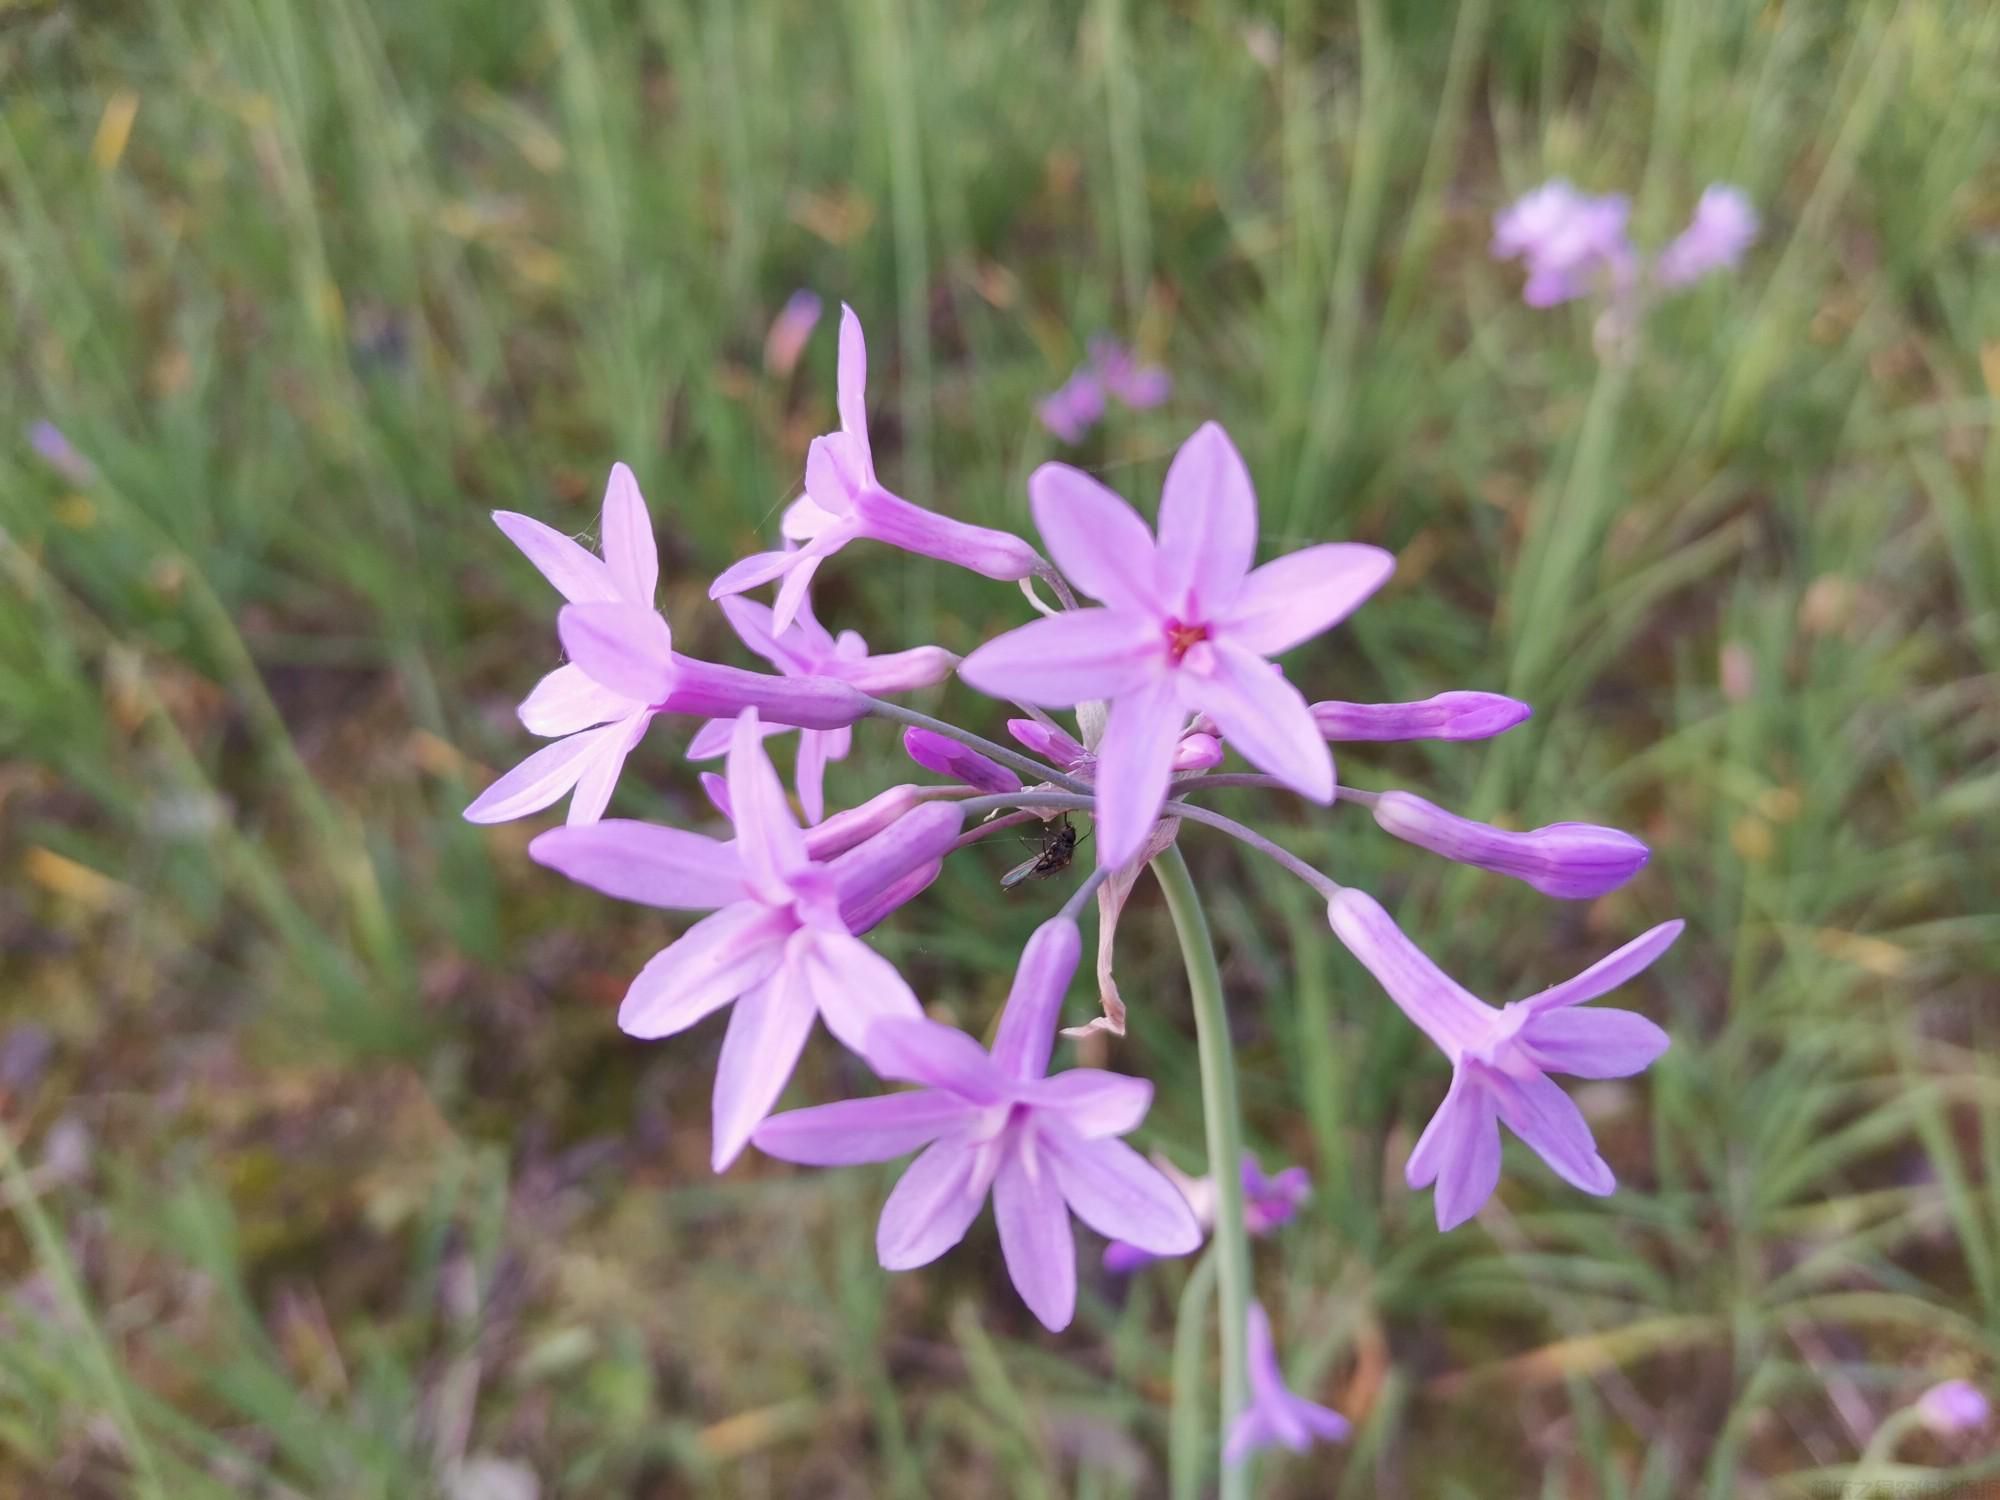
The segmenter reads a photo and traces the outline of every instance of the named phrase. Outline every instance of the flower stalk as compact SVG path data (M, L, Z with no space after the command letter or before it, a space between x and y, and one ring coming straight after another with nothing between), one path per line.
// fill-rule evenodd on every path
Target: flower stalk
M1216 1187L1213 1253L1216 1272L1221 1373L1218 1433L1227 1433L1247 1399L1245 1334L1250 1298L1250 1258L1241 1175L1235 1168L1243 1152L1234 1066L1220 972L1205 914L1179 846L1171 846L1151 861L1176 929L1189 984L1196 1030L1207 1152ZM1242 1500L1249 1494L1247 1465L1222 1469L1220 1500Z

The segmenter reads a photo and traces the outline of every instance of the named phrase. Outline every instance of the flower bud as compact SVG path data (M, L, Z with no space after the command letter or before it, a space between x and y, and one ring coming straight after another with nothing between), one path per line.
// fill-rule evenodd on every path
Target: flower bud
M1393 836L1456 861L1518 879L1547 895L1563 899L1591 899L1620 887L1640 870L1650 858L1650 850L1643 842L1617 829L1583 823L1556 823L1525 832L1507 831L1453 814L1409 792L1389 791L1378 795L1373 808L1376 822Z
M804 841L808 856L815 861L831 860L888 828L929 799L931 790L912 784L902 784L887 789L858 806L835 813L804 832Z
M963 825L963 808L956 802L927 802L827 863L843 911L865 906L912 872L947 856Z
M848 726L869 715L869 699L849 685L821 676L788 678L749 671L674 654L674 675L670 690L656 706L663 712L734 720L744 708L756 708L765 722L809 729L834 729Z
M1185 772L1211 769L1222 762L1223 753L1220 741L1212 735L1197 732L1185 735L1178 743L1171 764L1172 772Z
M1965 1379L1955 1379L1938 1384L1924 1393L1915 1406L1920 1421L1932 1432L1942 1436L1952 1436L1977 1431L1985 1426L1991 1415L1991 1405L1985 1394Z
M1530 705L1500 694L1453 690L1419 702L1372 704L1327 701L1311 704L1311 713L1323 737L1335 741L1395 741L1417 739L1467 740L1496 736L1526 720L1533 713Z
M1023 783L1017 774L962 743L927 729L912 726L904 733L904 748L911 759L927 769L987 793L997 794L1020 791Z
M1054 764L1058 769L1074 772L1089 756L1082 744L1062 730L1033 719L1015 718L1007 720L1007 727L1011 735L1032 753Z
M939 860L920 866L873 892L859 895L853 900L842 904L841 916L850 933L858 936L869 931L932 884L941 872L944 864Z

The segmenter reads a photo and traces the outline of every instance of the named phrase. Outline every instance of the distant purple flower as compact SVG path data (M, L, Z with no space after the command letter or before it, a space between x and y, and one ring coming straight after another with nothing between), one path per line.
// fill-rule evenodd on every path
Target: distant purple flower
M1277 1444L1300 1454L1318 1440L1344 1442L1350 1434L1350 1424L1337 1412L1290 1392L1276 1357L1269 1318L1260 1302L1253 1302L1248 1315L1246 1360L1251 1390L1249 1404L1233 1421L1224 1448L1224 1462L1232 1466L1242 1463L1254 1452Z
M936 773L989 794L1021 791L1022 780L1015 772L956 740L920 727L907 728L903 738L906 753L916 763Z
M1149 1106L1153 1087L1145 1080L1085 1068L1045 1077L1061 1000L1080 957L1081 938L1075 923L1060 916L1040 926L1026 945L991 1055L962 1032L925 1020L884 1020L873 1026L864 1055L881 1076L924 1085L913 1091L792 1111L769 1118L754 1134L759 1150L807 1166L887 1161L924 1146L884 1205L876 1241L882 1266L901 1271L930 1263L961 1240L991 1191L1008 1273L1027 1305L1048 1328L1060 1331L1072 1319L1077 1285L1071 1212L1095 1229L1163 1254L1182 1254L1198 1245L1201 1233L1185 1202L1167 1179L1117 1137L1136 1127Z
M1148 409L1164 403L1172 392L1172 377L1162 366L1140 363L1130 349L1115 339L1101 335L1091 339L1089 345L1091 363L1106 392L1131 409Z
M1920 1397L1915 1406L1920 1421L1932 1432L1944 1436L1954 1436L1981 1430L1991 1418L1991 1404L1987 1396L1969 1381L1954 1379L1933 1386Z
M835 639L814 617L809 595L801 595L797 617L784 632L773 631L773 612L766 606L734 596L721 600L721 607L741 641L787 677L831 679L872 695L907 691L936 684L950 675L959 659L940 647L926 646L882 656L870 656L864 638L849 629ZM801 730L795 775L796 787L808 824L818 824L825 815L823 784L826 764L845 759L851 748L851 729L846 725L827 730ZM734 729L734 717L712 720L691 739L686 756L695 761L714 758L727 751ZM787 725L765 725L766 736L786 732Z
M1244 1153L1240 1168L1245 1200L1245 1226L1252 1237L1266 1237L1290 1221L1310 1195L1310 1178L1303 1167L1292 1166L1268 1177L1252 1154ZM1206 1235L1214 1225L1216 1191L1212 1177L1184 1178L1168 1170ZM1113 1240L1104 1250L1103 1263L1107 1273L1125 1275L1161 1257L1126 1242Z
M1529 275L1522 295L1529 306L1545 307L1581 297L1604 283L1618 284L1630 279L1635 257L1627 235L1630 201L1621 195L1594 197L1581 194L1568 182L1557 178L1528 193L1496 217L1491 252L1495 258L1524 260Z
M1089 340L1090 359L1076 369L1062 387L1038 403L1037 412L1044 426L1062 442L1078 444L1103 415L1107 395L1134 409L1148 409L1162 404L1172 392L1172 377L1162 366L1140 363L1128 348L1114 339L1100 335Z
M1470 994L1442 972L1405 936L1379 904L1362 892L1345 888L1328 903L1331 926L1343 944L1369 969L1406 1015L1444 1051L1454 1067L1451 1088L1406 1163L1406 1182L1415 1189L1437 1182L1435 1209L1439 1229L1449 1230L1472 1216L1496 1187L1500 1164L1499 1121L1503 1121L1567 1182L1594 1196L1609 1194L1616 1185L1578 1108L1546 1075L1552 1071L1585 1078L1623 1077L1641 1072L1667 1048L1670 1039L1654 1022L1631 1011L1577 1008L1640 973L1671 946L1685 924L1676 920L1659 925L1571 979L1498 1009Z
M38 420L28 428L30 448L46 463L69 482L80 486L92 483L96 476L95 467L70 441L66 435L50 421Z
M1334 792L1333 763L1303 698L1268 659L1341 621L1387 579L1394 566L1391 555L1367 544L1327 544L1304 549L1252 570L1257 530L1257 501L1243 461L1220 427L1210 422L1180 447L1164 482L1157 537L1127 502L1078 469L1046 463L1029 478L1030 497L1040 532L1063 571L1080 590L1104 604L1043 618L985 643L962 663L959 675L988 695L1051 708L1110 699L1109 723L1098 747L1097 812L1103 864L1118 869L1139 855L1166 798L1174 756L1191 713L1205 713L1244 757L1308 798L1325 804Z
M1649 846L1622 830L1580 822L1557 823L1524 832L1505 830L1453 814L1412 793L1392 789L1368 797L1377 824L1397 838L1459 862L1518 879L1546 895L1560 899L1592 899L1623 886L1649 861Z
M602 559L547 525L516 512L494 512L494 521L568 601L558 615L558 634L571 661L544 676L519 707L519 718L532 733L557 739L499 777L462 814L475 823L499 823L532 814L573 791L567 822L582 826L601 818L627 756L659 712L733 717L747 706L783 725L837 731L868 713L868 699L845 681L824 677L779 678L692 659L673 651L671 631L653 604L658 574L657 548L645 503L630 469L614 464L602 509Z
M1653 268L1653 279L1662 287L1681 288L1715 271L1735 266L1758 236L1759 218L1747 195L1741 189L1718 183L1704 190L1688 227L1659 253Z
M1064 384L1038 404L1037 413L1044 427L1060 440L1073 445L1081 441L1102 416L1105 404L1103 387L1097 376L1086 367L1076 370Z
M680 830L624 821L550 830L530 843L530 857L606 894L662 908L711 912L651 960L633 981L618 1012L620 1029L645 1041L673 1035L735 1000L718 1067L713 1102L713 1165L720 1172L739 1154L789 1079L816 1013L845 1045L858 1051L873 1024L886 1017L921 1017L917 1000L892 964L852 936L847 914L857 902L865 907L914 871L942 858L959 831L963 816L954 804L930 802L828 864L813 863L762 744L757 713L747 709L736 725L727 765L728 798L737 838L727 843Z
M768 330L763 351L763 360L766 371L781 379L792 373L821 316L822 300L811 290L801 289L792 293Z
M1419 739L1465 740L1492 737L1515 727L1533 715L1530 705L1500 694L1468 691L1448 691L1419 702L1366 704L1330 700L1311 704L1311 712L1323 735L1331 741L1399 741Z
M950 519L919 507L883 489L875 473L866 416L865 389L867 361L863 330L852 309L843 305L838 360L839 431L814 439L808 454L804 494L785 511L782 532L798 549L762 552L737 562L714 581L708 595L717 599L782 579L773 612L773 629L781 633L791 624L818 564L851 541L867 537L1004 581L1016 581L1032 574L1041 560L1032 547L1011 534Z

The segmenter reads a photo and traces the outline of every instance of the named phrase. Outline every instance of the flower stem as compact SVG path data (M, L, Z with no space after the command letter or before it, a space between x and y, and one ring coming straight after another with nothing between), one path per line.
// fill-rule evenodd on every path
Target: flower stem
M958 726L886 700L869 697L870 715L876 717L931 731L969 746L990 758L1038 782L1048 782L1078 793L1089 794L1089 784L1019 752L975 734Z
M1171 846L1151 861L1176 929L1189 982L1196 1027L1210 1175L1215 1187L1215 1221L1211 1244L1217 1271L1221 1386L1219 1439L1225 1439L1233 1420L1245 1405L1247 1386L1245 1359L1246 1324L1250 1295L1250 1261L1240 1163L1243 1154L1234 1069L1221 978L1205 914L1178 846ZM1220 1500L1245 1500L1249 1475L1247 1466L1223 1467L1220 1482Z

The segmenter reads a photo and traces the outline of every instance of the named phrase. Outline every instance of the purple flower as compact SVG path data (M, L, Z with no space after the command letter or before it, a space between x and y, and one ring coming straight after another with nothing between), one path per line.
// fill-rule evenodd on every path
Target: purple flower
M1630 201L1619 195L1592 197L1579 193L1568 181L1556 179L1528 193L1496 217L1491 253L1497 259L1523 259L1529 273L1522 297L1530 307L1547 307L1585 295L1601 280L1608 279L1615 285L1630 280L1635 259L1627 235Z
M1176 773L1206 770L1220 764L1223 758L1222 743L1213 735L1198 731L1191 731L1183 735L1176 746L1170 769Z
M1447 1054L1454 1072L1447 1096L1418 1141L1406 1166L1406 1180L1413 1189L1437 1182L1435 1209L1438 1228L1448 1230L1470 1218L1496 1187L1500 1164L1498 1121L1504 1121L1564 1180L1594 1196L1609 1194L1616 1184L1575 1104L1546 1075L1552 1071L1585 1078L1626 1077L1642 1071L1666 1049L1670 1038L1653 1022L1628 1010L1577 1008L1643 971L1673 943L1685 924L1677 920L1659 925L1571 979L1499 1009L1470 994L1438 969L1399 929L1378 903L1358 890L1344 889L1329 904L1330 923L1342 943L1371 971L1406 1015Z
M1267 1177L1253 1155L1245 1152L1240 1167L1245 1200L1245 1226L1252 1237L1266 1237L1290 1221L1310 1194L1310 1178L1303 1167L1293 1166ZM1214 1225L1216 1192L1212 1177L1187 1178L1172 1170L1170 1164L1159 1158L1162 1168L1182 1193L1205 1235ZM1106 1247L1102 1262L1107 1273L1125 1275L1161 1257L1123 1241L1114 1241Z
M809 596L801 595L797 617L785 631L774 631L772 611L766 606L734 596L721 600L721 608L744 645L773 664L784 677L826 679L845 683L870 694L893 693L934 685L950 675L959 658L937 646L925 646L883 656L870 656L864 638L850 630L835 638L814 617ZM845 759L851 748L851 727L844 725L827 730L802 730L794 778L807 823L818 824L825 816L823 784L826 764ZM726 753L734 730L734 717L712 720L693 736L686 754L691 761L710 759ZM766 725L766 736L785 732L787 725Z
M962 1032L924 1020L884 1020L873 1026L864 1055L881 1076L923 1085L913 1091L787 1112L768 1119L753 1137L761 1151L808 1166L886 1161L924 1147L887 1199L877 1228L878 1259L890 1271L927 1265L961 1240L991 1191L1008 1273L1027 1305L1048 1328L1060 1331L1072 1320L1076 1287L1076 1256L1070 1214L1098 1231L1160 1254L1182 1254L1200 1244L1200 1230L1182 1197L1165 1177L1117 1137L1137 1126L1150 1104L1152 1087L1144 1080L1085 1068L1045 1077L1061 1000L1080 958L1081 938L1075 922L1059 916L1039 927L1025 948L990 1056Z
M75 447L64 433L51 422L39 420L29 426L28 435L30 448L47 464L69 482L80 486L90 484L97 477L94 465Z
M987 642L964 661L959 675L988 695L1051 708L1110 699L1108 723L1098 752L1097 809L1105 865L1119 868L1139 854L1165 800L1174 756L1190 713L1204 713L1247 759L1303 795L1325 804L1335 791L1332 760L1303 698L1268 659L1338 623L1386 580L1394 566L1389 553L1365 544L1326 544L1287 555L1252 571L1258 512L1249 474L1222 428L1210 422L1182 445L1165 478L1157 539L1130 505L1084 473L1064 465L1044 464L1029 480L1036 523L1058 564L1080 590L1104 604L1039 620Z
M1020 791L1022 779L1014 772L956 740L921 727L910 727L904 733L904 747L910 759L933 772L990 794Z
M1044 427L1059 440L1069 444L1079 443L1101 417L1105 406L1103 385L1092 371L1086 367L1076 370L1063 385L1038 403L1037 414Z
M851 935L850 910L866 907L911 872L942 858L961 828L962 814L954 804L930 802L827 864L813 863L762 744L758 715L747 709L737 724L727 763L728 799L737 838L727 843L684 831L620 820L548 831L530 843L530 857L608 895L663 908L711 912L645 965L624 996L617 1023L629 1034L648 1041L683 1031L721 1007L736 1001L721 1053L713 1098L713 1164L718 1172L732 1162L783 1090L817 1013L842 1043L858 1051L872 1024L886 1017L919 1017L922 1009L894 966Z
M1172 391L1172 376L1161 366L1140 363L1128 348L1115 339L1101 335L1091 339L1089 345L1091 363L1105 391L1128 407L1135 409L1147 409L1159 406L1167 400Z
M1915 1404L1919 1420L1932 1432L1942 1436L1955 1436L1979 1430L1990 1420L1991 1406L1987 1396L1967 1380L1955 1379L1935 1385L1924 1393Z
M1260 1302L1252 1302L1247 1321L1247 1368L1251 1391L1249 1404L1232 1422L1224 1448L1224 1463L1236 1466L1261 1449L1279 1444L1298 1454L1306 1451L1316 1440L1345 1441L1351 1426L1338 1412L1298 1396L1287 1388L1275 1351L1269 1318Z
M792 373L821 316L822 302L818 295L806 288L793 292L769 328L764 345L763 360L766 371L781 379Z
M1453 814L1412 793L1392 789L1372 796L1373 812L1377 824L1397 838L1455 861L1518 879L1546 895L1561 899L1591 899L1621 887L1649 861L1651 851L1642 841L1618 829L1569 821L1522 832L1507 831Z
M790 626L819 563L854 539L870 538L1004 581L1015 581L1032 574L1040 560L1032 547L1008 533L956 521L907 502L882 488L874 470L865 407L866 351L862 328L851 308L843 305L839 342L837 402L842 429L815 439L809 450L804 494L785 511L782 532L798 549L757 553L725 570L710 587L710 597L720 599L782 578L774 609L773 629L780 632Z
M1412 703L1363 704L1329 700L1311 704L1311 711L1321 733L1330 741L1398 741L1418 739L1468 740L1491 737L1511 729L1533 715L1530 705L1503 695L1470 691L1451 691Z
M732 717L749 707L783 724L818 730L838 730L868 713L867 697L844 681L823 677L779 678L688 658L673 651L670 627L653 605L659 560L647 508L630 469L619 463L612 470L603 510L601 560L556 530L517 512L495 512L494 521L569 602L558 615L558 633L571 661L545 676L518 709L525 728L556 740L499 778L466 808L464 817L478 823L504 822L536 812L574 790L567 822L585 826L601 817L628 754L643 735L653 715L663 712Z
M1672 288L1685 287L1716 270L1734 267L1754 241L1759 231L1758 215L1744 191L1722 183L1706 188L1686 229L1660 252L1653 267L1653 278L1660 286Z

